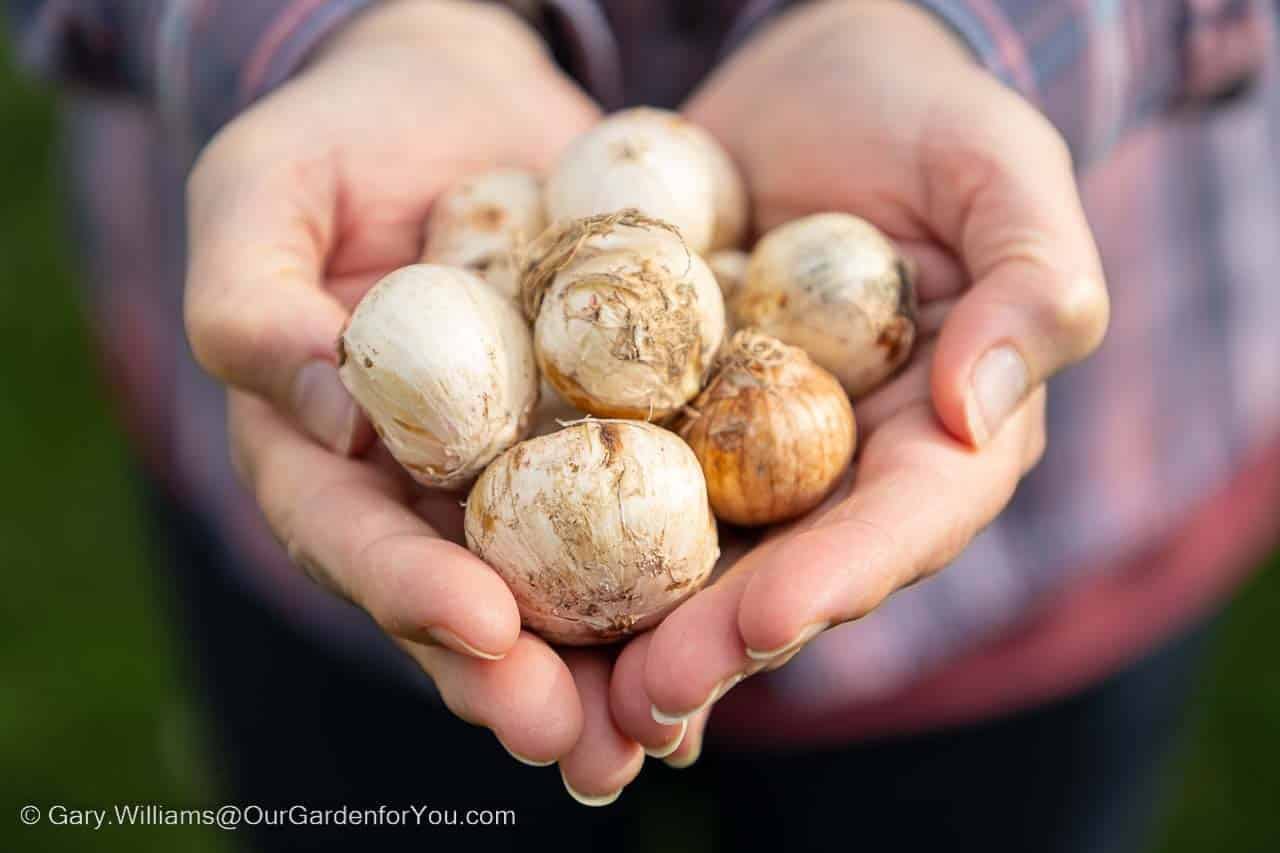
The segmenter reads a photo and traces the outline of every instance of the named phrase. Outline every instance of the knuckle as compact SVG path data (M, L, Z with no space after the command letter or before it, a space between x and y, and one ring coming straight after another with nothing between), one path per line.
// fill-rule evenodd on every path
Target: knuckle
M1066 356L1071 360L1077 360L1086 356L1098 348L1106 334L1110 317L1110 301L1105 287L1100 279L1089 275L1083 275L1067 281L1056 290L1050 309L1050 321L1057 338L1064 343Z
M224 353L224 343L228 331L225 327L226 318L218 315L202 291L189 285L184 313L184 321L186 333L193 357L197 364L210 375L219 379L225 379L227 374Z
M1074 171L1073 155L1066 139L1043 114L1031 108L1029 125L1040 149L1048 164L1057 168L1061 173L1069 175Z
M255 387L253 378L258 371L271 364L272 349L278 348L280 329L261 311L253 310L234 297L232 289L211 285L200 288L189 288L185 314L186 331L194 359L208 374L227 384L255 391L267 390Z
M199 152L187 175L185 189L188 212L194 217L225 190L235 175L264 161L253 158L253 138L259 135L253 132L251 114L247 113L222 128Z

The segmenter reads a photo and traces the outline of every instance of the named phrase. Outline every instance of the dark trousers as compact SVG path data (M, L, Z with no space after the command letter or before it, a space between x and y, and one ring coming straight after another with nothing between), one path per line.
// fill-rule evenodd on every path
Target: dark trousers
M161 502L156 508L163 523L196 690L211 712L213 754L230 803L403 808L416 803L464 818L467 809L511 809L515 827L288 827L240 830L239 837L253 849L274 851L491 850L725 851L952 850L1100 853L1141 850L1188 698L1196 684L1209 627L1201 624L1100 685L1052 705L975 725L923 735L788 753L733 752L709 745L697 766L678 772L652 760L612 807L590 810L569 800L553 767L534 769L513 762L488 732L461 723L410 687L362 672L295 632L225 577L226 550L194 519Z

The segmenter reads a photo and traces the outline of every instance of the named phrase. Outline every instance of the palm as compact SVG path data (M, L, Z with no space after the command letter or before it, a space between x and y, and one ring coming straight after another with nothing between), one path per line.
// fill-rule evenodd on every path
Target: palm
M886 232L919 269L920 331L913 356L895 378L855 403L860 442L853 472L826 502L805 518L774 530L708 587L673 612L648 641L644 664L617 673L618 690L643 690L666 716L700 706L744 672L782 663L824 627L859 618L896 590L947 564L1007 502L1017 482L1043 451L1043 390L1029 387L1013 400L1002 429L984 434L974 425L970 378L976 361L1000 341L1017 309L1048 287L1050 264L1093 273L1096 253L1076 209L1071 173L1059 139L1037 113L974 67L963 48L927 14L908 4L815 4L786 18L739 52L693 98L685 111L720 139L747 176L758 232L811 212L835 210L853 212ZM1046 364L1096 345L1096 317L1089 317L1088 330L1051 328L1040 339L1018 326L1023 345L1045 353ZM1017 127L1025 155L1012 156L1008 133ZM1039 243L1041 232L1063 235L1050 254Z

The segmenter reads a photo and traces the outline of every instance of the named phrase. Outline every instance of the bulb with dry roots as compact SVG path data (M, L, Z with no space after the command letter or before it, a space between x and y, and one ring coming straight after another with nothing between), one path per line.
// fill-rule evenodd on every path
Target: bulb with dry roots
M814 214L785 224L765 234L752 252L745 280L730 303L732 318L737 328L755 327L791 345L802 347L816 363L833 373L854 399L874 389L909 358L916 331L916 298L911 267L879 229L856 217L841 213Z
M817 506L834 487L852 459L856 441L855 421L848 397L834 377L818 366L801 350L751 329L733 335L707 387L672 425L689 444L702 465L713 510L719 519L741 525L770 524L797 517Z
M521 260L522 288L526 316L533 322L536 358L543 377L574 407L596 416L658 420L669 416L698 393L723 338L725 325L723 298L711 272L702 259L687 249L670 226L629 209L615 214L565 222L549 229L527 249Z
M583 218L631 208L676 227L687 244L695 253L738 244L748 223L746 193L736 167L711 134L674 113L652 108L633 108L613 114L577 139L566 151L547 179L546 202L551 221Z
M434 203L425 225L423 262L464 268L477 273L510 299L518 299L518 282L513 253L520 244L533 239L545 229L547 223L542 198L541 182L535 174L515 169L496 169L468 177L441 194Z
M716 525L709 507L703 475L691 450L674 433L643 422L586 419L548 435L523 442L495 459L474 486L466 504L465 533L468 547L497 571L511 588L526 626L554 642L577 645L608 642L651 627L706 581L719 555Z
M529 329L515 306L475 275L456 268L415 264L392 273L376 283L356 307L339 342L341 380L367 415L389 452L423 486L458 488L475 478L492 459L526 435L538 394L538 380Z

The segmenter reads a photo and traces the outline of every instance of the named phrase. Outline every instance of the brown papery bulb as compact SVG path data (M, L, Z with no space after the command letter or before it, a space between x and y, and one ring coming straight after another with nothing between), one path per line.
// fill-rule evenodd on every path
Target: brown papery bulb
M838 381L801 351L755 330L743 330L732 336L707 387L672 425L691 446L704 472L712 508L719 519L739 525L771 524L800 516L819 504L837 483L853 457L857 432L851 404Z
M719 554L717 528L709 507L702 473L691 449L671 432L645 422L586 419L517 445L497 458L477 481L466 504L465 533L468 547L488 563L511 587L525 626L553 642L580 645L609 642L650 627L706 582Z
M536 359L543 378L572 406L598 417L662 420L698 394L725 334L724 302L712 273L703 260L685 247L674 227L627 209L618 213L559 223L537 239L522 256L521 272L525 314L533 322Z
M834 374L854 400L876 388L909 358L916 333L916 300L912 268L883 233L866 221L844 213L824 213L804 217L773 229L761 239L752 252L745 279L729 304L735 328L755 327L807 352L814 361Z

